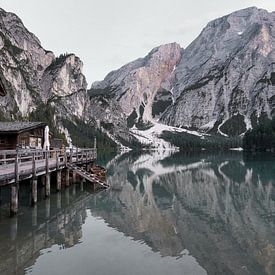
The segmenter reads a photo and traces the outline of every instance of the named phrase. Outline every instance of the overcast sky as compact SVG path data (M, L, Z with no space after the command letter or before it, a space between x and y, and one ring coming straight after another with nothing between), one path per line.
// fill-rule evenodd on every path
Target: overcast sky
M51 50L57 55L65 52L74 53L80 57L84 63L84 72L90 85L93 81L103 79L107 73L139 57L143 57L153 48L159 45L172 42L179 42L182 47L186 47L200 32L207 22L236 10L252 6L256 6L271 11L275 11L275 0L168 0L49 0L45 1L33 0L0 0L0 6L6 10L17 14L23 21L26 27L39 38L44 48Z

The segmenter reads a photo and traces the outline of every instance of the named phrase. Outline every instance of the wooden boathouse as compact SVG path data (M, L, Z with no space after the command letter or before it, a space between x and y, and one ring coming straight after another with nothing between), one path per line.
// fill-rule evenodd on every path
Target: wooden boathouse
M45 140L44 133L45 128L47 124L42 122L0 122L0 150L13 150L18 147L26 149L28 148L33 149L42 149L43 144Z
M38 179L44 182L45 190L45 197L49 197L51 189L51 176L54 172L56 180L56 191L61 191L62 178L66 187L70 186L70 173L72 176L72 182L76 183L76 177L77 173L83 179L94 184L98 184L101 188L109 188L107 184L98 179L96 175L90 173L91 167L95 162L97 157L96 140L93 148L59 148L43 150L42 145L45 140L44 131L46 124L37 122L10 123L0 122L0 139L1 143L0 152L0 188L9 185L11 194L10 199L10 211L11 215L17 214L18 210L18 195L20 183L29 179L31 187L31 202L33 206L37 201L37 185Z

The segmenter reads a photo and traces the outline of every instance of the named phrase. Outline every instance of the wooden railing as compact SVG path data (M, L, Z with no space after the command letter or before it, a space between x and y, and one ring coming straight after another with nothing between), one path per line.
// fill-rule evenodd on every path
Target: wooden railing
M9 150L0 150L0 180L10 179L11 177L15 179L15 182L18 182L21 175L30 176L35 176L39 173L44 172L48 173L50 169L58 170L66 167L68 163L84 163L95 160L97 156L97 151L93 148L73 148L75 149L57 150L37 150L31 149ZM6 178L5 175L10 175Z

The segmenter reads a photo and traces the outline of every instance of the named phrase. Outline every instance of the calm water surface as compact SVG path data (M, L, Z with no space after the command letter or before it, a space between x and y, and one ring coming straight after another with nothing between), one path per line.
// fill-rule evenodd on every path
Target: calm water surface
M102 160L108 169L108 180L112 186L110 190L94 193L90 185L75 185L57 194L53 193L48 201L40 198L37 207L29 208L29 195L27 186L20 187L20 214L14 219L7 218L8 211L4 205L0 213L0 274L60 275L95 274L141 275L214 274L275 274L275 159L264 157L258 158L244 157L239 153L217 155L204 153L189 155L154 152L142 154L129 153L113 158L106 158Z

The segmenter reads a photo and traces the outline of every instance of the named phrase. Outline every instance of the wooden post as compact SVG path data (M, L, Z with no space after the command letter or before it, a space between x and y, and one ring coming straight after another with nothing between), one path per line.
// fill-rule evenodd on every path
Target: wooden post
M18 212L18 198L19 180L19 160L19 156L18 149L16 150L15 161L15 183L11 185L11 194L10 211L10 215L13 216L17 214Z
M60 169L59 168L59 151L56 151L56 170Z
M73 163L73 148L71 148L70 151L70 163Z
M76 194L76 185L73 185L72 195L75 196Z
M72 171L73 175L73 183L76 183L76 171L74 170Z
M57 170L57 192L61 191L61 180L62 176L61 178L62 174L61 176L61 170Z
M50 180L49 165L49 153L50 152L46 151L46 177L45 192L45 197L49 197L50 195Z
M95 136L94 138L94 149L98 148L97 147L97 141Z
M67 166L67 154L66 149L65 147L64 154L64 165Z
M76 149L76 162L78 162L78 146Z
M81 162L83 165L84 161L84 153L82 149L81 154Z
M70 176L69 171L70 173L69 169L65 169L65 174L66 172L65 177L65 186L68 187L70 186L70 182L69 179L70 181Z
M15 158L15 182L18 183L19 183L19 172L20 174L19 167L19 153L17 148Z
M88 152L87 151L85 156L86 158L86 164L88 161Z
M18 225L18 221L17 217L13 217L11 220L10 225L10 232L11 240L14 241L15 241L17 237Z
M37 205L34 205L32 209L32 226L37 226Z
M16 183L11 185L11 198L10 211L10 215L13 216L17 214L18 212L18 183Z
M65 188L65 196L66 204L69 205L70 201L70 195L68 187L66 190Z
M59 170L59 164L60 166L59 159L59 153L61 152L57 151L56 152L56 164L57 180L57 192L61 191L61 185L62 177L61 170Z
M41 177L41 181L43 188L45 186L46 178L45 174L44 176L43 174Z
M62 204L60 203L62 202L61 199L61 193L59 192L56 197L57 201L56 200L57 208L57 209L61 209Z
M33 153L32 158L32 173L31 188L32 192L31 199L31 205L34 206L37 202L37 183L36 166L35 153Z
M46 206L45 204L46 212L45 214L47 219L50 218L50 198L47 198L45 201Z

